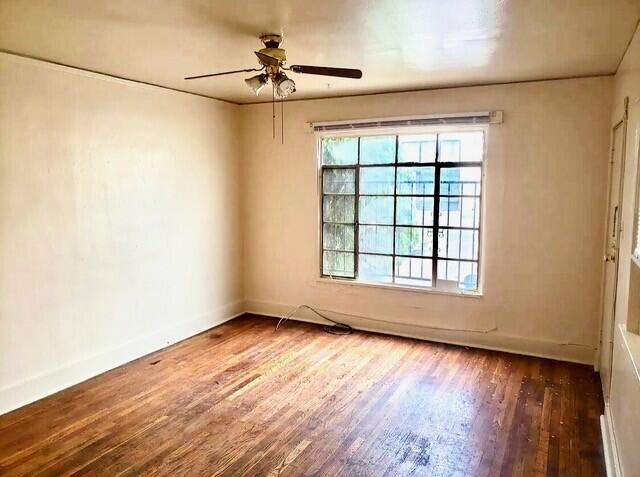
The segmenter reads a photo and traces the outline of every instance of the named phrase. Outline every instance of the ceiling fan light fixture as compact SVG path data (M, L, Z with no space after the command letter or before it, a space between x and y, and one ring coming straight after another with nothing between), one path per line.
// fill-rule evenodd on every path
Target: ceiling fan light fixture
M258 75L248 78L244 80L247 85L257 96L260 92L267 84L268 80L268 76L264 74L258 74Z
M283 72L279 72L274 76L275 93L278 98L287 98L288 96L296 91L295 82L286 76Z
M281 113L282 129L284 129L284 100L296 91L296 83L288 77L283 70L290 71L296 74L303 74L356 79L362 78L362 71L358 69L329 67L310 65L291 65L287 68L287 57L284 48L281 48L282 36L277 34L269 33L259 37L265 47L255 52L260 68L249 68L185 77L184 80L194 80L247 72L260 72L254 76L244 80L248 87L258 96L261 90L270 82L272 83L272 121L273 136L275 140L275 111L276 99L281 102Z

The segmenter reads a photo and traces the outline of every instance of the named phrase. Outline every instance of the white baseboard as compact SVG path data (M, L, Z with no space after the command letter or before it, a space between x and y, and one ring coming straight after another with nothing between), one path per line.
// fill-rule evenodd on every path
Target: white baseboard
M328 316L338 321L343 321L359 330L368 331L445 343L533 356L586 364L594 366L595 349L588 346L579 346L540 340L535 340L501 334L498 330L489 333L457 330L449 330L402 323L393 323L376 319L339 313L325 312ZM250 300L245 302L246 312L273 317L282 317L293 309L296 305ZM327 324L315 315L305 310L300 310L293 319L306 322Z
M603 450L605 458L605 462L607 477L622 477L622 476L618 459L616 442L613 430L610 412L608 404L605 404L605 413L600 416L600 423L603 446Z
M0 415L72 386L128 362L219 325L247 312L266 316L281 317L290 311L295 305L256 301L237 301L195 319L162 329L103 351L89 357L10 385L0 388ZM497 332L479 333L471 331L447 330L416 325L377 320L372 318L327 313L334 319L347 322L356 329L399 336L541 357L580 363L593 364L595 350L588 347L572 346L551 342L504 335ZM301 310L293 319L300 321L324 324L322 320L307 312Z
M243 302L237 301L219 308L194 319L182 322L177 325L164 328L100 352L85 359L70 363L53 370L26 379L22 381L0 388L0 415L23 406L91 378L126 363L217 326L230 320L244 313Z

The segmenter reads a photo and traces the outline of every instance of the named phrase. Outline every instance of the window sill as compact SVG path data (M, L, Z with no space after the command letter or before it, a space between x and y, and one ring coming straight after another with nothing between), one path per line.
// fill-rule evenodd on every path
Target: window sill
M316 283L321 284L333 284L350 286L355 287L362 287L383 289L399 291L404 291L438 295L442 295L469 298L481 298L484 296L482 291L449 291L433 289L429 288L389 283L382 283L361 281L336 278L316 277Z

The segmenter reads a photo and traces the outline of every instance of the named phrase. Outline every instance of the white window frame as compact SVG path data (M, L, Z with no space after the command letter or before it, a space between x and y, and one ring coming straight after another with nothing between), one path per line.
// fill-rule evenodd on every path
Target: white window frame
M485 266L485 256L486 232L485 228L487 179L486 175L488 159L487 149L490 138L490 129L488 124L466 125L418 126L384 127L360 129L356 128L340 131L316 131L317 197L318 209L316 255L316 282L320 284L335 284L359 287L369 287L383 289L411 291L421 293L449 295L478 298L484 296ZM322 274L323 259L322 228L323 224L322 207L323 196L322 183L322 170L321 143L323 138L332 137L358 137L388 135L421 134L428 134L454 132L468 132L470 131L482 131L484 136L481 183L480 206L478 260L478 282L476 290L464 290L456 287L449 289L404 284L367 281L359 278L331 277ZM354 253L354 261L359 259Z

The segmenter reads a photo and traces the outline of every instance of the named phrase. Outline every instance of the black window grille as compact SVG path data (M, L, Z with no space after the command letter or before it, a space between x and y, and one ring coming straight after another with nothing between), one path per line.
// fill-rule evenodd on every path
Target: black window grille
M322 190L321 275L326 277L427 287L448 290L477 290L479 282L482 183L485 142L484 131L466 131L370 136L329 136L321 138L321 184Z

